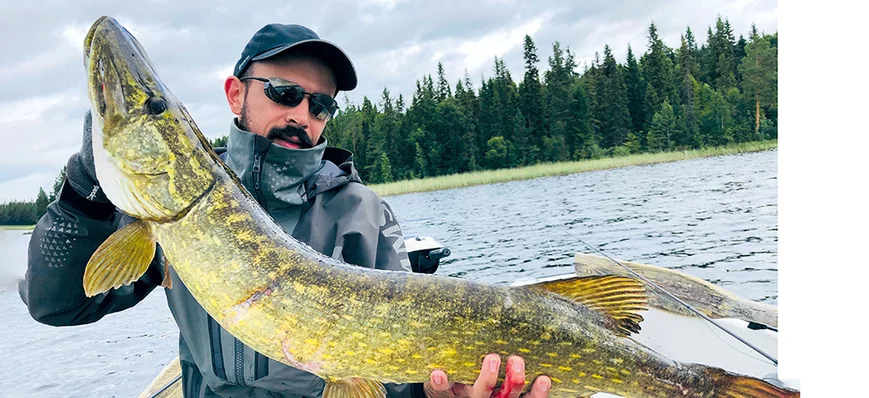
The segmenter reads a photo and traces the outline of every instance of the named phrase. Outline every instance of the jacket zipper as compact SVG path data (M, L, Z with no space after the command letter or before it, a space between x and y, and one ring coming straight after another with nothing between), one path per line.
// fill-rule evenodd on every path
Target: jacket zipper
M263 156L258 153L254 153L254 161L252 173L252 177L253 187L258 201L264 210L268 211L268 207L266 201L263 199L260 188L260 183L262 170Z
M243 386L247 384L246 383L244 377L244 347L241 342L238 338L234 339L235 369L235 373L236 383Z
M262 197L260 186L263 159L263 155L255 152L252 173L252 177L253 189L260 205L267 211L266 201ZM234 341L234 351L235 373L236 383L240 385L246 385L244 378L244 347L240 340L236 338Z

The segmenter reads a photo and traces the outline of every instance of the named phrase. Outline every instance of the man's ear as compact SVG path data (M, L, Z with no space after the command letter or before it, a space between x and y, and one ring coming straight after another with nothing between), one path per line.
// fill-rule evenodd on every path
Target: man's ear
M234 75L226 78L224 85L225 92L227 101L233 114L240 116L242 108L247 87L245 83L235 76Z

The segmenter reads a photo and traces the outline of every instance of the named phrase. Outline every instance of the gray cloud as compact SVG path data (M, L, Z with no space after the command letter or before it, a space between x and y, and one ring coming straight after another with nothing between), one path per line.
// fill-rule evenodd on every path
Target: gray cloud
M0 45L0 118L5 128L1 131L0 184L29 175L48 175L62 166L80 139L81 115L87 108L81 55L83 37L89 25L101 15L112 15L136 35L146 49L164 82L186 106L208 137L224 135L231 117L221 87L248 38L261 26L270 22L303 23L342 47L353 58L361 82L347 97L358 105L365 95L378 103L384 86L395 96L402 94L409 104L416 80L437 72L437 61L443 62L451 85L463 78L466 68L475 87L479 87L481 75L490 76L495 55L504 59L515 80L523 76L522 37L529 33L537 44L541 72L545 70L555 40L573 52L581 65L609 44L618 60L623 61L629 44L638 55L646 51L648 25L654 20L664 41L671 47L678 46L679 37L689 25L701 43L706 41L706 30L719 15L730 20L736 36L747 33L752 22L767 33L777 30L777 5L775 1L719 0L702 2L679 0L609 2L604 0L573 2L551 0L523 1L501 0L472 1L412 1L392 0L303 2L263 1L252 4L224 1L85 1L75 2L57 1L6 3L0 18L0 37L6 38ZM33 193L14 193L13 197L28 197Z

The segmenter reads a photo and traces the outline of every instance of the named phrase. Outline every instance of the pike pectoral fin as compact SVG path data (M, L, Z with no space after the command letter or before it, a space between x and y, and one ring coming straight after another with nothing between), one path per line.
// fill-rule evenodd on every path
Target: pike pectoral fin
M154 257L156 248L156 241L147 222L137 220L125 226L110 236L93 254L86 267L83 280L84 293L89 297L129 284L139 279L146 271Z
M610 275L579 277L537 284L532 286L544 289L581 303L590 308L602 312L615 322L607 326L621 335L626 336L640 331L640 323L644 319L638 312L648 310L647 295L643 284L637 279L626 277Z
M381 382L373 380L358 378L351 378L328 382L327 383L323 393L323 398L386 398L386 390Z

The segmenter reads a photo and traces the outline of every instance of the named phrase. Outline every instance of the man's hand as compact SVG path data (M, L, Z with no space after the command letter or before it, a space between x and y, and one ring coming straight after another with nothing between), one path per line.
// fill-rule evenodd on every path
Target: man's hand
M472 386L458 383L450 383L444 371L438 370L433 371L428 382L424 383L424 388L428 398L488 398L492 397L507 398L518 398L524 388L525 380L524 360L518 356L512 356L508 358L506 369L506 378L501 387L496 389L501 361L500 355L494 354L488 354L484 359L479 376ZM551 379L546 376L540 376L534 382L530 391L522 397L526 398L547 398L551 384Z

